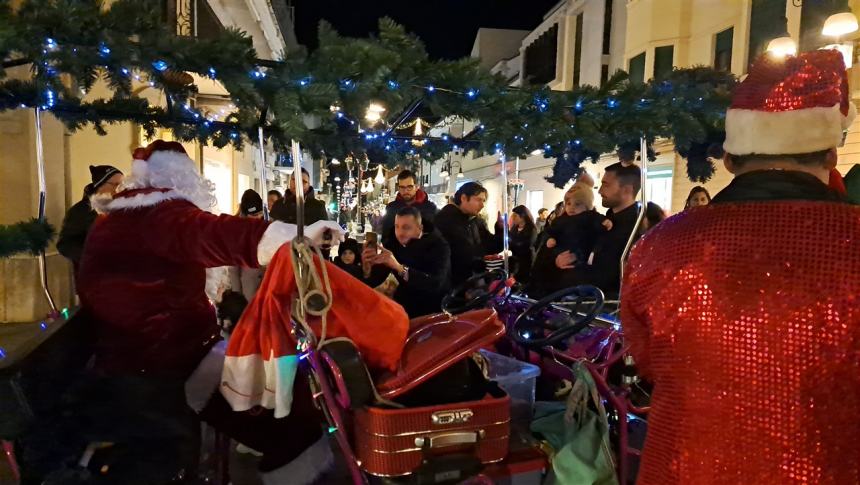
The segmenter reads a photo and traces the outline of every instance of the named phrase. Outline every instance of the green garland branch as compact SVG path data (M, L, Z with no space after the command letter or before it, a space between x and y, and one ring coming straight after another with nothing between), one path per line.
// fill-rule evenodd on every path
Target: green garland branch
M105 124L132 121L151 131L158 125L173 129L179 139L194 139L214 145L256 143L258 126L276 149L284 150L296 139L315 154L340 157L348 153L369 153L375 161L393 165L416 160L434 161L461 141L449 136L445 142L402 143L394 135L418 102L428 119L466 119L484 127L466 138L476 140L466 148L489 154L503 150L508 157L525 156L537 149L570 165L578 153L604 153L645 138L672 138L679 153L693 153L698 165L689 173L698 181L710 175L697 147L720 132L734 77L705 68L682 69L648 83L633 83L620 71L601 87L581 86L565 92L552 91L543 86L509 87L505 79L480 67L477 60L432 61L420 40L389 19L380 19L378 37L358 39L342 37L324 22L320 25L318 50L289 52L279 61L259 61L247 34L227 29L211 40L173 35L159 12L148 0L117 0L104 10L98 0L25 0L17 10L10 9L8 0L0 0L0 54L5 59L32 59L31 85L23 89L10 80L0 84L0 109L39 106L52 111L72 130L91 124L102 134ZM220 121L190 106L197 91L186 72L218 80L229 92L236 110ZM137 86L148 85L164 92L168 107L153 107L135 94ZM111 99L85 102L80 99L101 78L115 92ZM381 124L368 126L362 115L371 102L387 107Z
M44 251L55 234L54 228L45 221L41 221L37 219L33 219L29 221L20 222L10 225L0 225L0 258L6 258L19 253L28 253L36 255Z

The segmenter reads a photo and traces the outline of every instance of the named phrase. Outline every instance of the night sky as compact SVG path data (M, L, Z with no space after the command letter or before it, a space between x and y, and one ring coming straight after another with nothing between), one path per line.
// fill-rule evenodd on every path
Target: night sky
M296 19L296 32L299 43L314 48L316 41L316 30L320 19L328 20L343 36L364 37L376 30L379 17L389 16L422 39L431 57L438 59L456 59L469 55L479 27L531 30L537 26L558 0L434 0L430 1L396 0L294 0Z

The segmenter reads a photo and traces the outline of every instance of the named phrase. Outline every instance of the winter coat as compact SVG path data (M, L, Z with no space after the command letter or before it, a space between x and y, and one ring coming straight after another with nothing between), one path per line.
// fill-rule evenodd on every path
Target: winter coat
M572 216L564 214L556 219L551 227L547 228L548 237L556 239L556 245L553 251L555 255L568 250L575 255L578 262L586 263L597 242L607 230L602 225L606 217L594 210L589 210Z
M520 231L517 227L510 231L509 236L509 248L513 256L516 260L517 271L514 275L515 279L519 282L525 283L529 281L535 253L534 246L537 236L537 231L535 227L531 227Z
M860 483L860 461L856 452L860 423L852 418L860 413L860 381L857 377L860 322L857 299L860 290L860 208L843 202L816 177L800 172L770 170L752 172L738 176L706 206L687 210L652 228L634 247L625 271L621 309L625 340L641 374L655 383L648 420L648 438L641 459L637 484L650 485L743 483L753 485L807 482L835 484Z
M296 200L295 195L288 189L283 198L274 203L270 214L272 219L281 221L292 224L296 224ZM324 203L320 200L315 198L313 188L309 188L305 195L304 204L304 225L307 226L321 220L328 220L328 214Z
M412 204L408 203L398 194L395 200L389 203L386 208L386 212L382 221L381 235L383 244L389 244L394 238L394 225L396 214L399 210L408 206L412 206L418 209L421 214L424 232L432 232L434 229L434 219L438 211L436 206L428 197L425 191L418 189Z
M450 249L446 241L435 232L426 233L419 239L410 240L406 247L395 241L387 246L401 265L408 267L408 280L403 280L400 275L395 275L399 284L392 298L405 309L410 318L439 312L441 308L441 301L450 287ZM370 287L381 285L393 270L376 264L372 269L370 277L366 281Z
M84 197L70 208L66 213L58 239L57 246L58 252L72 262L76 273L77 271L84 251L84 247L89 230L97 218L97 214L93 208L90 201L89 194L85 193Z
M486 267L482 257L491 254L495 254L501 251L503 246L501 224L496 224L496 234L491 234L482 218L466 215L455 204L448 204L439 211L434 221L436 229L448 243L451 253L451 278L452 288L457 286L476 273L484 272Z
M142 189L120 192L107 206L108 214L97 219L90 232L77 277L77 285L83 306L91 312L97 328L96 369L105 374L136 374L144 372L151 376L187 377L219 337L215 311L205 295L206 268L222 266L258 267L258 245L269 224L261 219L223 215L217 216L199 209L190 202L158 189Z

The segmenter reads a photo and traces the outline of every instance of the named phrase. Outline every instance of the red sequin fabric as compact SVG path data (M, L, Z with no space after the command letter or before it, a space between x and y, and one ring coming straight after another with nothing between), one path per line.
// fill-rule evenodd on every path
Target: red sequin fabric
M767 54L760 56L744 81L737 86L733 95L731 109L744 109L771 112L778 112L814 108L828 108L839 104L843 116L848 114L848 84L844 61L840 52L831 49L803 52L800 56L775 57Z
M860 301L860 207L825 202L775 201L719 204L693 209L663 222L637 243L627 268L622 293L622 325L641 372L656 383L638 485L781 484L860 484Z

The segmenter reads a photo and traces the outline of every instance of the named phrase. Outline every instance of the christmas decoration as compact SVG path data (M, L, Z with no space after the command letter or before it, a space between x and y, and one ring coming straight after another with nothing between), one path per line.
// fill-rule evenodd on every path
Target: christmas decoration
M9 225L0 225L0 258L6 258L18 253L27 253L36 255L44 251L55 234L55 228L43 220L33 219L29 221L24 221Z

